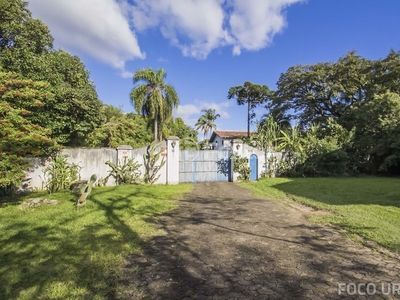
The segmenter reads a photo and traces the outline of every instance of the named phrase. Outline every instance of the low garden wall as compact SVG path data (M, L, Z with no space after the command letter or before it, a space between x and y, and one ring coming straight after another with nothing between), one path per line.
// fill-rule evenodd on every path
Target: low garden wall
M96 174L99 181L100 181L107 177L111 169L105 162L109 161L115 164L119 163L123 164L125 159L126 160L133 158L137 163L141 164L140 169L142 176L145 172L143 156L146 152L146 147L135 149L133 149L129 146L120 146L116 149L112 148L89 148L63 149L61 152L62 155L67 155L67 162L77 164L80 169L80 180L89 180L92 174ZM26 174L28 179L22 188L24 190L41 190L45 188L48 179L44 171L49 162L49 161L43 158L31 158L27 159L32 163L32 167L27 170ZM156 184L162 184L166 183L166 164L157 173L161 175ZM106 186L113 186L116 184L115 179L111 177L107 182Z

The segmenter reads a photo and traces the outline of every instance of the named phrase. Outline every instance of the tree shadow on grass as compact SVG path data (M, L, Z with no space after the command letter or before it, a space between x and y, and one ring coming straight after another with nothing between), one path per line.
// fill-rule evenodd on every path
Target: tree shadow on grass
M132 203L137 199L159 197L143 189L138 189L138 193L131 192L119 196L116 189L103 190L95 191L90 197L86 206L76 211L69 198L53 207L41 207L18 213L15 206L15 221L10 213L7 221L2 228L4 234L0 239L0 294L2 299L12 299L16 298L29 299L62 299L69 298L73 299L114 298L119 265L121 257L136 252L144 242L140 232L130 223L130 219L139 219L145 225L144 217L152 218L165 209L150 201L147 205L133 207Z
M291 178L290 181L273 185L274 188L288 194L311 199L324 204L335 205L371 204L376 205L400 207L400 180L395 178L362 177L364 178Z

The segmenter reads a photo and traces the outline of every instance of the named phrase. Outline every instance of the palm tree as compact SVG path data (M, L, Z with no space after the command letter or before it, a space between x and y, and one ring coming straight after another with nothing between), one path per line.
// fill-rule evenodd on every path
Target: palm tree
M202 130L204 134L204 138L205 140L207 136L209 132L210 132L214 129L216 129L216 125L214 122L220 115L216 113L215 109L208 109L206 110L204 109L201 111L205 113L200 117L195 125L197 130L201 129L201 132Z
M154 140L157 141L162 139L162 133L159 129L159 124L167 120L172 114L172 110L179 105L179 99L174 87L164 82L167 74L162 68L155 71L150 68L147 68L136 71L133 77L133 82L135 86L132 90L130 94L131 103L133 104L136 111L144 116L146 116L153 120L154 124ZM145 82L142 84L137 84L140 82Z

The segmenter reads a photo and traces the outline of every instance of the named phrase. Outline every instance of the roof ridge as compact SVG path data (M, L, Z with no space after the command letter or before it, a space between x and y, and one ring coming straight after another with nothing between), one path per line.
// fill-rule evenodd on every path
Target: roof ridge
M246 132L247 134L247 130L214 130L213 132L217 131L221 131L234 132ZM256 132L254 131L249 131L252 132Z

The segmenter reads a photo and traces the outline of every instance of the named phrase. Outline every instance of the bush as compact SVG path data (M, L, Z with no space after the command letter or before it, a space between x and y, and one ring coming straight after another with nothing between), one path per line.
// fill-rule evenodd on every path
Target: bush
M48 179L46 183L46 189L51 193L63 190L69 190L71 184L80 179L80 174L79 174L81 167L76 164L67 162L68 155L57 154L51 158L49 165L44 169L44 174Z
M249 163L248 158L244 157L240 157L238 154L234 153L231 156L231 157L233 161L233 170L234 172L239 173L238 179L241 180L248 181L250 178L251 168L249 167Z

